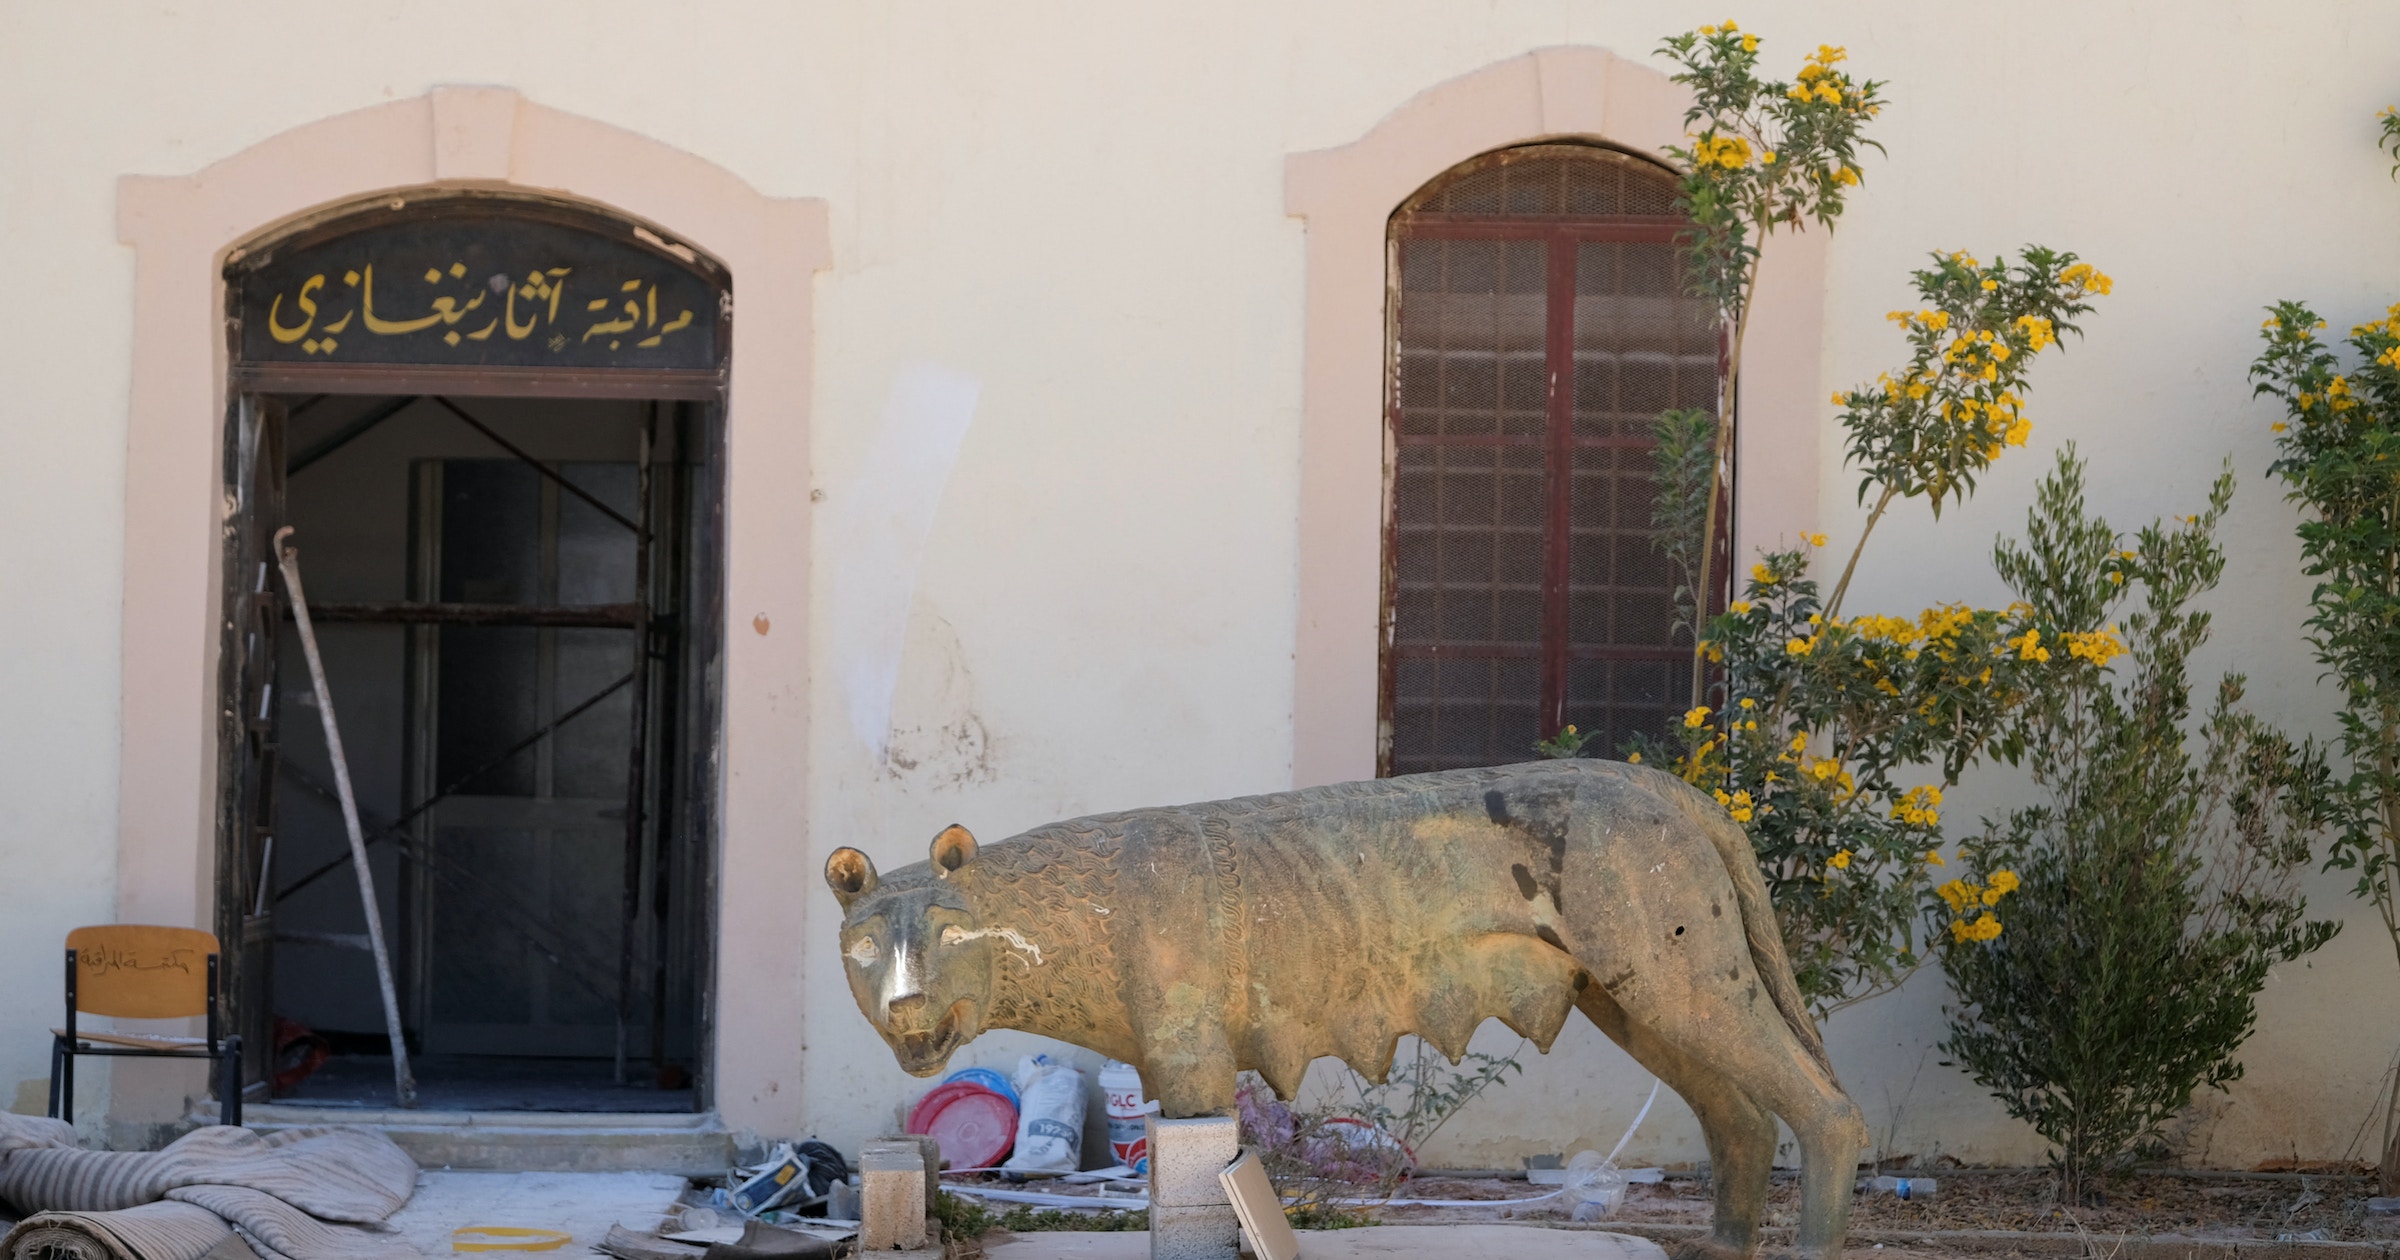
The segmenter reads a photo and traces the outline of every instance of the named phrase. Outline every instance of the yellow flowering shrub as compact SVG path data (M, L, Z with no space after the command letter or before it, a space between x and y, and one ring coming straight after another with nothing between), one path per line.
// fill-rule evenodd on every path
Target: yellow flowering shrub
M1742 369L1742 347L1756 286L1758 257L1767 235L1811 223L1829 233L1844 208L1847 191L1859 185L1861 149L1878 146L1863 136L1864 125L1881 110L1881 83L1854 78L1839 67L1847 58L1842 48L1821 45L1789 82L1760 76L1760 38L1730 21L1667 38L1658 52L1675 64L1674 79L1692 92L1685 120L1687 144L1667 148L1684 170L1677 206L1691 224L1682 237L1690 291L1712 301L1732 347L1716 407L1671 410L1657 418L1661 502L1681 514L1664 533L1673 543L1667 558L1681 576L1682 593L1715 589L1716 533L1732 434L1716 417L1730 412ZM1698 620L1688 615L1681 624L1698 633ZM1701 702L1697 669L1691 703Z
M2022 602L1998 611L1943 604L1908 617L1872 613L1848 620L1824 615L1808 566L1813 547L1765 555L1741 598L1710 623L1707 656L1720 670L1723 703L1692 708L1675 729L1675 747L1634 746L1631 752L1708 790L1749 833L1776 903L1797 979L1821 1013L1894 987L1927 959L1914 934L1941 859L1943 793L1987 748L2013 709L2060 670L2093 667L2065 653L2026 652L2025 644L2061 642L2065 633ZM1980 927L1971 916L1968 931L1998 934L1997 918Z
M1911 273L1922 307L1888 314L1908 340L1908 364L1872 383L1832 395L1847 435L1848 463L1861 471L1860 502L1876 493L1860 543L1896 500L1922 497L1938 519L1945 501L1962 499L1974 489L1978 477L2010 447L2023 446L2032 432L2023 397L2031 364L2092 308L2087 299L2112 292L2112 280L2070 254L2029 245L2012 266L2004 256L1987 265L1965 252L1935 253L1931 267ZM1851 572L1847 568L1830 602L1838 609Z
M1845 620L1840 606L1870 534L1897 500L1923 498L1933 510L1972 493L1979 475L2031 432L2024 410L2030 368L2113 283L2071 254L2031 247L2014 264L1946 252L1913 276L1922 308L1894 314L1909 356L1903 369L1833 397L1848 435L1848 462L1861 470L1860 499L1873 504L1828 599L1810 574L1827 536L1807 532L1800 548L1761 556L1739 596L1695 636L1721 702L1688 710L1673 750L1632 746L1629 751L1726 799L1744 799L1743 823L1759 852L1802 989L1822 1013L1895 987L1928 959L1915 934L1941 859L1941 793L1995 747L2010 713L2065 672L2104 669L2124 648L2112 625L2061 624L2023 601L1998 610L1944 604L1906 617L1874 612ZM1669 465L1688 459L1661 428L1658 531L1698 517L1697 482L1667 475ZM2003 929L1987 909L1960 928L1987 942Z

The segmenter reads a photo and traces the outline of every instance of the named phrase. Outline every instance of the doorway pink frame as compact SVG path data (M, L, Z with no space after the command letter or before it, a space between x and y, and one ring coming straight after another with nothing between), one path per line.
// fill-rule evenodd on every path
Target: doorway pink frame
M1382 548L1389 462L1385 419L1387 226L1390 214L1422 185L1469 158L1503 147L1554 139L1586 139L1664 159L1664 147L1682 140L1687 93L1657 69L1589 47L1555 47L1494 63L1419 93L1350 145L1291 155L1286 159L1286 212L1307 221L1305 346L1293 735L1294 786L1370 778L1376 770ZM1773 236L1763 255L1757 303L1745 352L1736 507L1736 554L1814 528L1817 521L1825 234L1810 232Z
M732 949L725 942L794 940L799 903L775 891L809 886L806 822L812 277L831 263L827 208L821 200L768 197L722 167L631 132L531 103L509 88L454 87L301 125L184 177L126 176L119 183L119 238L135 250L135 314L126 479L117 908L121 921L206 926L212 922L219 600L220 454L228 396L221 271L232 251L322 212L383 194L475 187L532 191L579 200L659 226L727 265L738 294L727 408L726 607L725 686L719 863L743 877L719 881L714 1096L728 1123L776 1133L800 1128L801 957L790 949ZM112 1122L171 1120L198 1078L126 1072L112 1088Z

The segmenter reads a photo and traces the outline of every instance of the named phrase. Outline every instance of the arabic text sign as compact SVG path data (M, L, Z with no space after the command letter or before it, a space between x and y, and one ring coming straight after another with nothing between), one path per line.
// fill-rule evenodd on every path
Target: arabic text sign
M235 275L239 357L250 362L714 369L719 363L719 289L703 273L631 240L549 221L488 215L446 214L384 224L271 253Z

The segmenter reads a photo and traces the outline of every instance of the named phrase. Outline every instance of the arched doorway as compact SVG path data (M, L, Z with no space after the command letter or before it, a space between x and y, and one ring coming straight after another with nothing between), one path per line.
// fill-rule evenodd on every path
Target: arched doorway
M1380 774L1406 773L1530 760L1537 742L1573 724L1610 756L1634 733L1658 737L1689 694L1690 633L1678 632L1673 569L1653 544L1653 422L1668 408L1716 409L1723 343L1713 304L1689 294L1683 275L1676 175L1662 164L1598 144L1549 142L1502 149L1459 164L1419 189L1389 219L1392 290L1387 411L1390 484L1386 508Z
M229 371L221 686L217 915L220 938L242 942L233 978L251 1091L316 1103L384 1105L391 1089L380 1005L309 676L292 639L271 540L291 526L340 716L425 1106L449 1110L699 1110L706 1106L704 1027L713 935L714 748L722 611L723 406L732 324L727 269L656 228L572 203L522 195L447 191L376 198L233 253L224 270ZM336 1056L303 1078L269 1049L304 1024Z

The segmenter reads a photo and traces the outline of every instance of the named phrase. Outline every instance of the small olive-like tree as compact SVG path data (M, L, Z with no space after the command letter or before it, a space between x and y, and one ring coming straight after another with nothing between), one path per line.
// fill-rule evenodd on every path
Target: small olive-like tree
M1929 926L1957 999L1944 1051L2053 1146L2061 1200L2071 1205L2157 1144L2160 1127L2202 1087L2221 1089L2242 1074L2236 1053L2254 1026L2255 1000L2272 965L2311 953L2334 934L2336 923L2307 920L2298 881L2312 863L2311 839L2326 805L2326 771L2318 749L2289 739L2242 707L2243 677L2224 676L2195 731L2189 658L2208 638L2209 614L2194 603L2216 585L2225 561L2214 535L2234 492L2231 472L2219 477L2201 514L2149 525L2128 541L2085 508L2082 464L2068 450L2039 488L2024 541L1999 544L1994 565L2045 625L2104 650L2071 652L2007 719L2008 739L2047 801L2010 810L1961 849L1962 876L1941 886ZM1971 917L2007 894L2008 930L1985 936ZM2114 619L2125 608L2121 659Z

